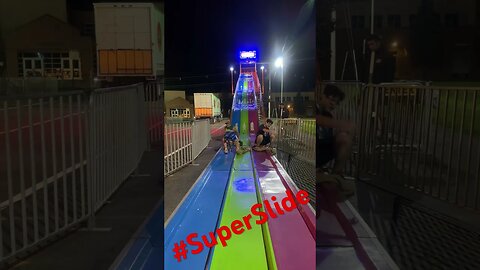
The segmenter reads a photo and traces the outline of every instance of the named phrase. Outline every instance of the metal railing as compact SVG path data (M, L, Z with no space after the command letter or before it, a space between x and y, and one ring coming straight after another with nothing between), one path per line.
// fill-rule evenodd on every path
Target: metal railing
M210 127L210 123L208 119L204 120L176 123L165 123L164 150L164 175L166 176L171 174L182 168L192 162L207 146L211 138Z
M365 87L360 104L361 114L358 167L358 177L379 178L391 185L398 185L464 207L479 210L480 174L480 102L480 88L437 87L417 85L373 85Z
M141 84L129 86L95 90L88 95L82 92L23 98L5 98L0 103L0 265L13 262L17 256L49 241L57 235L79 226L81 222L88 221L93 227L95 213L111 195L129 176L137 167L143 153L148 147L148 118L149 99L144 96L145 90Z
M314 119L307 119L293 118L281 119L275 118L272 119L274 123L271 128L275 137L275 144L278 149L291 155L297 156L304 160L311 162L313 162L315 155L315 136L316 132L315 121Z
M137 167L143 154L147 149L146 116L145 108L144 87L141 83L133 86L103 89L96 90L90 96L88 120L88 142L89 192L93 212L97 211L127 177L132 174Z
M147 117L149 142L152 144L157 144L161 142L163 138L164 119L163 106L163 89L161 83L155 83L146 84L145 91L145 98Z
M1 113L0 152L0 264L16 255L42 243L56 235L74 226L88 217L90 213L88 206L87 189L86 116L87 97L81 92L55 95L35 98L11 99L3 100Z

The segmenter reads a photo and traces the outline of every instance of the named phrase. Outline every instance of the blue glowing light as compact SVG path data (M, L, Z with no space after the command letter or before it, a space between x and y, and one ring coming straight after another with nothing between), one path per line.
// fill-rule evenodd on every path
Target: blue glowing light
M252 50L254 51L240 51L240 59L243 60L252 60L256 59L257 54L256 51Z

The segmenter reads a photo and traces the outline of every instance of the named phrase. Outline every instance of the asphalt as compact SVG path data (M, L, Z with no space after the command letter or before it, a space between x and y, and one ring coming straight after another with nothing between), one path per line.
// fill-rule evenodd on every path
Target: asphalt
M217 151L221 148L222 144L221 140L223 135L222 132L214 133L214 128L212 125L212 139L209 144L194 161L193 163L181 169L177 172L165 178L165 202L164 206L165 214L165 221L167 221L170 216L196 181L213 158Z
M158 165L163 161L163 151L151 151L144 154L138 168L138 176L133 176L126 180L109 201L96 215L96 230L91 231L80 229L66 235L61 239L40 250L9 269L22 270L32 269L37 270L55 270L60 269L77 270L100 270L109 269L116 258L138 229L149 216L156 205L163 200L163 167Z

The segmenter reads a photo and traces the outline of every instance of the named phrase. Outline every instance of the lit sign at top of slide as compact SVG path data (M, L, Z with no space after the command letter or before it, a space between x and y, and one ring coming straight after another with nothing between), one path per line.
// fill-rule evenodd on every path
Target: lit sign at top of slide
M256 51L240 51L240 59L243 60L252 60L256 59Z

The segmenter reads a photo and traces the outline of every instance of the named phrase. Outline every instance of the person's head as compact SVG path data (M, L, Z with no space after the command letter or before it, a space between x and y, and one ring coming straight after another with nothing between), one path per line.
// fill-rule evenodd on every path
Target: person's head
M336 86L331 84L327 84L324 89L324 90L321 95L320 102L320 106L325 109L329 111L333 111L340 102L344 100L345 96L345 95L342 90L341 90Z
M368 47L370 51L376 51L380 48L381 44L381 40L380 36L373 34L371 35L369 35L366 39L367 47Z
M272 124L273 126L273 121L271 119L267 119L265 127L266 126L268 129Z

